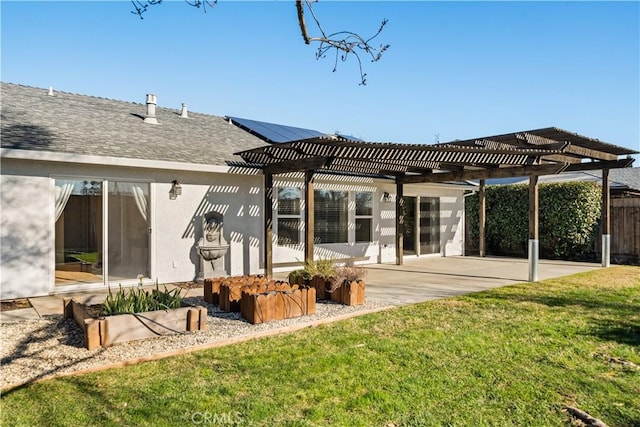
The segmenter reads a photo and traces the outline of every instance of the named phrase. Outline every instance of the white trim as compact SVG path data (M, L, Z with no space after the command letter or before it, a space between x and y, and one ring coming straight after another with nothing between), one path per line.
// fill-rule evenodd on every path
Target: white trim
M218 165L213 165L156 160L126 158L105 156L84 155L54 152L41 150L36 151L32 150L10 149L4 148L0 150L0 157L10 159L58 162L110 166L156 169L178 171L208 172L256 175L263 173L260 169L240 168Z
M157 257L156 234L156 212L157 210L155 205L156 201L156 192L158 186L156 182L149 182L149 210L150 216L148 224L151 231L148 244L150 245L149 250L149 277L152 281L154 277L157 278L156 263Z
M49 196L50 201L49 204L49 222L50 226L49 241L49 247L54 249L50 250L48 274L49 288L49 292L52 293L56 290L55 280L56 260L56 232L55 209L55 178L49 176L49 189L50 187Z
M102 231L103 233L101 249L102 253L102 266L103 286L106 287L109 285L109 261L108 257L109 247L109 222L110 218L109 211L109 180L105 178L102 182Z

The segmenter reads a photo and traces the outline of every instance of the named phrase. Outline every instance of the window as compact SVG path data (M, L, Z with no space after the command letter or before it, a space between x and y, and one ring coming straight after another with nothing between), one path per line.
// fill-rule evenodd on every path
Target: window
M149 264L150 253L149 246L149 183L97 180L57 180L55 182L55 239L56 257L55 277L57 285L105 282L118 282L135 279L140 273L145 277L150 277Z
M315 200L315 207L314 211L315 221L315 226L314 231L316 243L320 244L327 243L348 243L348 191L315 190L314 194Z
M300 243L300 211L301 189L296 187L284 187L278 189L277 199L278 203L277 213L278 217L277 224L277 243L281 245L294 244Z
M373 199L373 192L356 192L355 195L356 208L355 217L355 242L371 242L372 232Z

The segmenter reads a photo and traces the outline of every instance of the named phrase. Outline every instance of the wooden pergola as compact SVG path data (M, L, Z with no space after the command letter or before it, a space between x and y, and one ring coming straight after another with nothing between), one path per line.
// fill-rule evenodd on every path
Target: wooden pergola
M421 145L356 141L335 136L326 136L269 145L237 153L245 161L244 166L261 168L265 177L265 273L270 276L273 271L272 249L273 241L273 175L303 171L307 205L305 211L305 260L312 261L314 250L314 200L313 177L317 173L373 176L396 181L396 264L401 265L403 261L404 208L403 203L404 184L433 183L479 180L480 218L480 255L485 256L485 179L529 176L529 281L538 281L538 177L568 171L603 170L602 229L603 237L602 266L609 266L610 231L609 216L609 169L630 167L634 159L618 157L637 153L632 150L553 127L432 145Z

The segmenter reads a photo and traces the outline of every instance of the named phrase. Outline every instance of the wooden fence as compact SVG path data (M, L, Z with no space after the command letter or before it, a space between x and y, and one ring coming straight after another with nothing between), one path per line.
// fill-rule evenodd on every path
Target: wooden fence
M611 198L611 216L610 220L611 228L611 245L610 252L611 263L616 264L629 264L640 265L640 198ZM601 248L601 238L599 237L596 244L596 254L600 258Z

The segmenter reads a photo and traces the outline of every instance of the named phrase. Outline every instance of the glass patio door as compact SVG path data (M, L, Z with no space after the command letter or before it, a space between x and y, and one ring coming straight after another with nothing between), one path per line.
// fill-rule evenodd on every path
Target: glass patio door
M55 286L93 284L122 283L135 280L139 274L146 278L150 277L150 260L149 183L99 180L55 179Z
M439 198L435 197L420 197L420 219L419 228L420 254L434 254L440 252L440 207Z
M108 231L107 235L108 251L107 266L108 282L113 283L134 279L139 275L148 278L150 274L149 267L149 229L148 212L149 184L119 181L109 181L108 186Z
M403 252L407 255L412 255L416 254L416 209L417 197L404 196L404 222L403 245Z
M101 181L89 180L56 180L55 185L55 285L68 285L103 282L103 187Z

